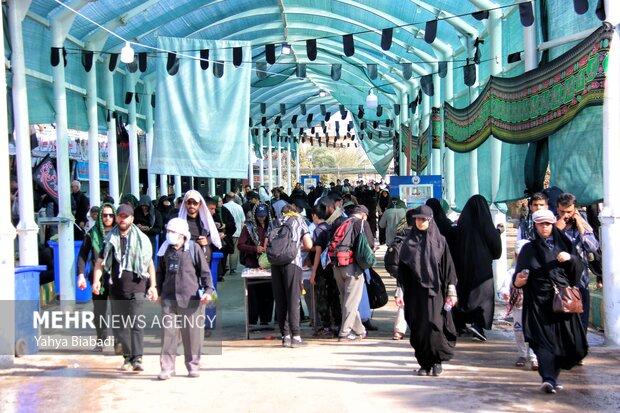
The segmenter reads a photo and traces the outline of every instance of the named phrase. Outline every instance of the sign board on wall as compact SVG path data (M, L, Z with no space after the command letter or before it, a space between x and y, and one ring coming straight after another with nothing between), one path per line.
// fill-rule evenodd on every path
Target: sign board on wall
M81 181L89 181L88 166L88 162L79 161L76 165L76 169L77 179ZM108 162L100 162L99 166L100 180L103 181L109 181L109 169Z
M413 208L425 204L426 200L430 198L442 199L442 179L441 175L403 176L390 176L390 177L390 195L402 199L406 204L408 208Z
M310 187L315 187L317 186L320 179L320 175L302 175L301 177L301 181L303 188L306 193L310 190Z

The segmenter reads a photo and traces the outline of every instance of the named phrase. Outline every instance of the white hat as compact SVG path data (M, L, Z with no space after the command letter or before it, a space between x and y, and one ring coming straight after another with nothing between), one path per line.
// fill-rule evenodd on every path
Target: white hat
M186 241L191 238L191 233L190 235L188 224L186 220L179 218L172 218L166 226L166 229L180 234L185 237Z
M553 212L547 209L541 209L539 210L538 210L532 214L532 218L535 223L549 223L553 224L557 222L557 220Z

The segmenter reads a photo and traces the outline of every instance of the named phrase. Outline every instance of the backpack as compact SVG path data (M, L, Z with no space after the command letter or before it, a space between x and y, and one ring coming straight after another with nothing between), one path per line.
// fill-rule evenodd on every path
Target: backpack
M370 280L366 282L367 292L369 301L369 305L371 309L376 309L380 308L384 306L388 303L389 298L384 284L379 274L370 267Z
M384 258L384 263L386 271L393 277L396 278L397 276L399 262L400 252L404 241L404 237L396 236L393 241L389 245L386 251Z
M273 265L287 265L293 262L299 251L299 245L294 239L294 230L292 222L293 218L288 218L288 219L271 230L268 236L267 251L266 251L269 262Z
M354 243L352 237L353 219L346 219L336 230L328 247L328 254L330 258L335 264L337 266L346 266L354 263L354 255L353 251Z

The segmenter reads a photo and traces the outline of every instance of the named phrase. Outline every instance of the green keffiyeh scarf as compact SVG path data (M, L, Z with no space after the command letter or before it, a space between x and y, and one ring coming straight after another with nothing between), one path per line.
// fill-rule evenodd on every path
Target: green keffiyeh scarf
M152 260L153 253L151 244L149 238L132 223L127 238L127 250L123 258L121 248L121 236L118 226L111 230L105 239L104 253L103 260L105 273L112 274L111 270L114 260L120 263L119 278L124 270L136 273L139 277L149 278L148 268Z
M103 212L104 208L109 207L113 211L115 210L114 206L109 203L105 203L101 205L99 214L94 226L90 229L89 234L91 240L91 244L93 249L95 253L96 258L99 254L103 245L106 234L105 232L105 228L103 224Z

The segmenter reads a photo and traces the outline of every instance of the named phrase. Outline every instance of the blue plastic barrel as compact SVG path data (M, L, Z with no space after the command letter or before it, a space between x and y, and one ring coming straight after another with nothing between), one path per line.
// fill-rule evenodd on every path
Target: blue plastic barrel
M39 311L40 307L40 293L39 287L40 273L46 270L46 266L23 266L15 268L15 355L18 356L37 353L36 339L39 335L39 328L33 328L33 313Z
M223 258L224 254L220 252L213 252L212 254L210 268L214 287L217 291L218 266L220 262ZM205 329L214 329L216 326L216 305L210 305L205 308L205 315L207 318L205 325Z
M56 294L60 294L60 281L59 260L60 262L59 253L59 244L55 241L49 240L48 245L53 249L54 259L54 290ZM84 290L77 289L77 281L75 283L76 287L76 303L84 303L89 302L92 298L92 289L89 277L87 276L89 267L88 262L85 274L87 285ZM77 279L77 258L83 241L74 241L74 259L73 266L76 272L74 275Z

